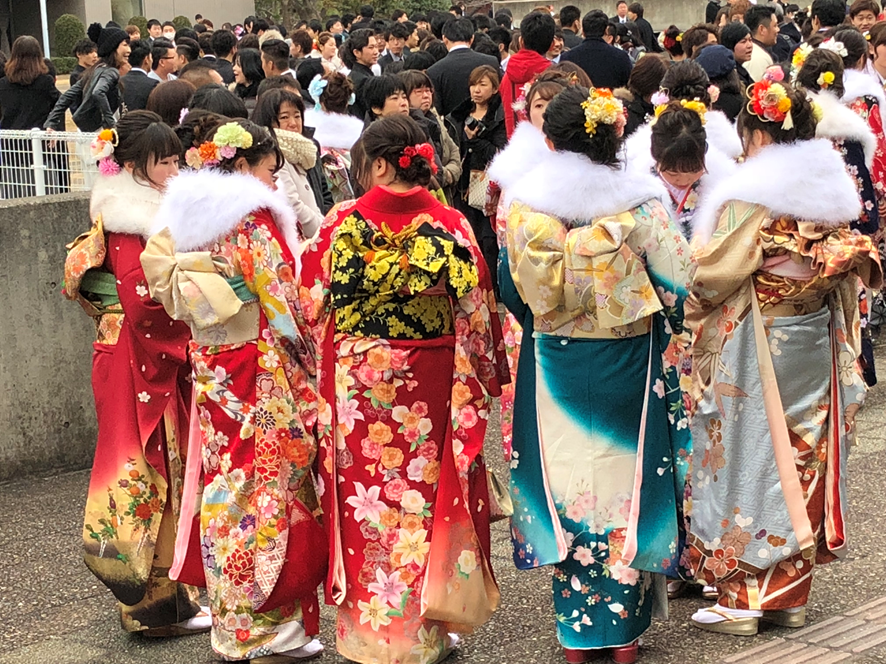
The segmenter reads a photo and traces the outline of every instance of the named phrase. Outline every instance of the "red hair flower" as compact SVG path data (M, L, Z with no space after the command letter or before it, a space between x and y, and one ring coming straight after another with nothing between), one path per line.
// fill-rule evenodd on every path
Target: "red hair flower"
M413 158L417 156L421 157L428 162L433 174L436 174L438 169L434 161L434 147L428 143L424 143L418 145L405 147L398 161L400 167L404 169L411 167Z

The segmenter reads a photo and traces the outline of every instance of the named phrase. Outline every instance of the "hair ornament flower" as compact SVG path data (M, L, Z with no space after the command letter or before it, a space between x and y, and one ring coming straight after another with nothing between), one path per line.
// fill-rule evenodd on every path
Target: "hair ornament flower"
M720 89L716 84L711 84L707 89L708 94L711 100L711 104L716 103L720 96Z
M323 79L321 75L317 74L310 83L308 87L308 93L311 98L315 100L315 106L316 110L321 110L320 102L320 98L328 84L327 80Z
M626 123L626 119L623 104L613 96L611 90L592 88L588 98L580 105L584 110L586 132L591 136L595 136L598 125L603 124L613 126L618 137L622 137Z
M675 39L678 42L682 42L683 38L683 34L682 32L678 34Z
M791 80L795 81L801 68L804 64L808 55L815 49L807 43L802 43L795 51L792 57L791 66Z
M823 49L832 51L844 58L848 56L848 52L844 44L831 38L823 42L819 47Z
M426 160L430 167L432 174L436 174L438 170L434 158L434 149L432 145L428 143L418 144L419 145L405 147L399 158L398 163L401 168L406 169L410 167L415 157L420 157Z
M747 107L749 112L755 115L765 122L775 122L780 123L783 129L788 130L794 127L791 113L792 103L787 94L787 90L779 83L771 81L764 79L750 86L747 93L750 100Z
M781 66L773 65L765 69L762 79L767 81L774 82L778 83L784 81L784 71Z
M822 89L826 89L830 87L834 83L835 79L835 73L828 71L823 71L819 76L817 81L818 86Z
M253 136L237 122L231 122L222 126L217 130L213 140L205 142L198 147L193 147L188 150L185 155L186 164L195 169L216 166L224 159L232 159L236 154L237 149L247 149L253 146Z
M680 105L686 109L695 112L700 119L703 126L706 122L707 106L697 98L693 100L679 100ZM657 105L654 110L654 115L657 120L669 107L669 101L668 103Z
M109 157L112 155L119 142L119 137L116 129L104 129L96 136L91 145L91 152L93 157L98 160Z
M669 98L669 91L660 89L660 90L656 92L651 95L651 102L655 108L656 107L669 104L670 99Z

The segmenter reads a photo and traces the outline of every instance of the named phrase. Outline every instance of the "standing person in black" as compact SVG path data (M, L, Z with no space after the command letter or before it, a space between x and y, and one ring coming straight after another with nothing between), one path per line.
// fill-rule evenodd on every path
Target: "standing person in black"
M580 45L583 40L579 33L581 28L581 10L577 7L569 5L564 7L560 11L560 22L563 32L564 43L567 49L571 49Z
M634 2L628 6L628 18L637 25L640 38L646 48L647 52L654 53L662 52L662 49L655 37L651 24L643 17L644 13L644 7L638 2Z
M41 46L34 37L22 36L17 38L13 44L10 58L5 67L5 77L0 80L0 126L5 130L28 130L43 125L60 96L43 57ZM33 160L29 139L3 139L2 145L5 156L2 166L3 198L16 198L36 195L33 167Z
M435 106L441 116L446 116L471 97L469 79L472 71L481 66L485 65L493 67L496 71L500 71L500 64L494 56L479 53L471 49L474 32L472 23L469 19L461 18L448 20L443 28L443 41L449 51L447 55L428 69L427 73L433 83L435 92Z
M111 128L115 126L121 101L120 86L120 68L128 65L128 58L130 53L129 36L124 30L115 27L103 28L97 23L93 23L88 30L88 36L97 44L98 62L84 73L78 82L59 98L44 125L45 128L57 131L63 130L65 122L65 110L77 104L77 109L73 114L73 120L81 131L94 132L104 128Z
M127 111L142 110L146 109L148 97L153 90L160 82L147 76L152 64L152 46L148 40L138 40L130 43L131 51L128 60L131 67L130 71L121 78L121 85L123 92L123 102Z
M78 63L71 72L70 77L70 85L72 88L86 70L97 62L98 58L96 51L96 45L90 39L83 39L76 44L73 50L73 55L77 58Z
M212 33L211 44L216 58L213 64L221 76L225 85L230 85L234 83L235 77L233 69L233 61L237 45L237 39L233 32L226 30L219 30Z
M348 28L349 32L349 35L358 30L370 28L374 15L374 8L370 5L362 5L359 10L359 15L352 25Z
M374 32L369 29L359 29L352 32L342 47L342 59L345 65L351 70L348 77L351 81L355 91L356 102L351 106L351 113L362 120L365 116L368 109L365 105L361 93L361 88L364 82L374 76L371 67L378 62L378 50Z
M561 60L575 63L587 73L595 87L613 89L627 86L632 67L630 57L626 52L605 42L604 37L609 21L605 13L600 10L591 10L584 17L581 25L586 39L581 45L563 54Z
M732 22L725 25L720 31L720 44L733 52L733 56L736 63L736 73L739 78L744 90L754 82L750 74L744 67L744 63L749 61L753 52L753 41L750 29L743 22Z

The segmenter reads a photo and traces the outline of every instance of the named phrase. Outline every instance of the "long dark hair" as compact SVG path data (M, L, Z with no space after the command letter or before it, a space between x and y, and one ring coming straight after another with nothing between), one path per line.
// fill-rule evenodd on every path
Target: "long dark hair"
M257 49L245 48L237 51L237 64L240 68L249 85L237 84L235 89L237 94L242 98L248 98L257 96L258 85L264 80L265 74L262 67L261 52Z
M27 86L34 82L40 75L47 74L49 70L45 62L40 44L33 36L22 36L17 38L13 44L10 58L5 67L5 73L10 82L20 85Z

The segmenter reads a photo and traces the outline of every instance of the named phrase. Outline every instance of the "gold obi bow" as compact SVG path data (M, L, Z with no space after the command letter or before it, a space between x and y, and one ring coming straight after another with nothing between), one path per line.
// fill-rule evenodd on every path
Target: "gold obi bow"
M190 323L196 342L204 344L238 343L258 338L258 304L244 302L218 268L209 251L176 253L173 239L168 228L150 238L141 256L141 261L152 297L163 305L170 317Z
M564 246L565 283L564 288L566 310L574 314L581 313L595 316L600 327L608 329L632 324L662 310L662 305L648 276L644 261L624 242L636 224L630 212L600 219L589 226L573 229L567 233Z

